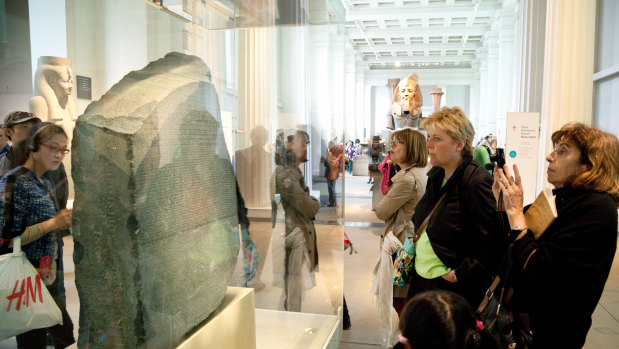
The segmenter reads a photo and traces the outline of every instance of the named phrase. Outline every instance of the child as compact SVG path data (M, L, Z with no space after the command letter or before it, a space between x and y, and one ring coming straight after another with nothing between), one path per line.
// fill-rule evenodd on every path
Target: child
M496 349L500 348L494 339L484 328L483 324L475 319L468 303L461 295L448 291L439 290L420 293L411 299L404 308L400 318L399 328L401 332L400 341L394 348L435 349L475 348L486 349Z

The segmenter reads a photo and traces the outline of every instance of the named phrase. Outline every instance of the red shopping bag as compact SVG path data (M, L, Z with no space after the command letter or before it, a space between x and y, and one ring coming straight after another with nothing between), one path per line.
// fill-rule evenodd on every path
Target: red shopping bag
M13 252L0 256L0 340L8 338L34 329L50 327L57 324L62 324L62 317L61 312L51 296L39 274L27 259L25 255L21 250L21 238L16 236L13 240Z

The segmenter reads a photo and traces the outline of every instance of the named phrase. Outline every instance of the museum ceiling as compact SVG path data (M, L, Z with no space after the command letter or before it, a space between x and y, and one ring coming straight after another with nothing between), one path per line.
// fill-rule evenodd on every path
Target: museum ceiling
M483 45L484 35L491 30L492 25L502 6L502 0L341 0L346 10L346 30L352 46L368 65L371 70L458 68L470 68Z

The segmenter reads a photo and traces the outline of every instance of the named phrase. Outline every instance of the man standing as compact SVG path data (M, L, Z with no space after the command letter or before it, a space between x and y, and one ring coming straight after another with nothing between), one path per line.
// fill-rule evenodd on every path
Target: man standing
M320 207L320 202L309 194L309 188L305 186L304 177L298 166L307 162L307 146L309 142L309 135L303 131L297 131L294 135L292 140L291 149L287 151L282 165L276 168L276 190L280 195L283 208L285 212L286 253L285 262L284 291L284 308L289 311L301 311L302 299L306 290L312 288L315 284L313 273L317 268L318 262L318 255L315 229L313 220Z
M16 111L7 115L3 127L7 137L11 142L11 148L5 153L0 156L0 177L4 176L5 173L24 162L26 154L23 142L27 139L33 126L41 122L41 120L33 114L31 113L20 111Z

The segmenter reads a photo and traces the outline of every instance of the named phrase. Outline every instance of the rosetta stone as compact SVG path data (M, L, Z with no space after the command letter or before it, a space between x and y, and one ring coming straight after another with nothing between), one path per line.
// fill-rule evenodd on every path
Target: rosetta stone
M97 101L91 103L77 121L72 144L72 161L75 196L73 216L74 255L76 282L80 300L80 310L78 346L97 348L170 348L178 344L216 309L222 300L235 265L239 247L235 178L223 135L218 98L207 66L198 57L169 52L163 59L152 62L140 71L130 72Z

